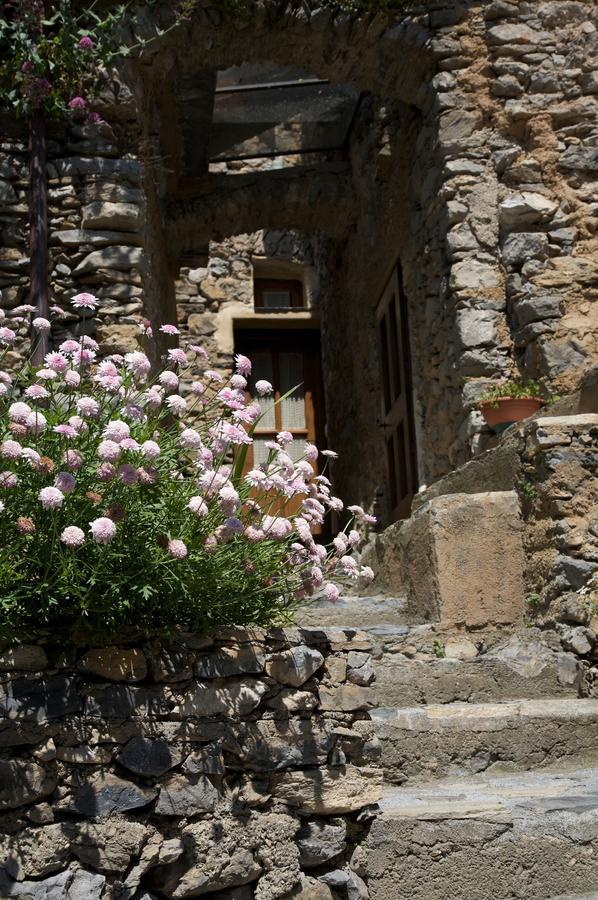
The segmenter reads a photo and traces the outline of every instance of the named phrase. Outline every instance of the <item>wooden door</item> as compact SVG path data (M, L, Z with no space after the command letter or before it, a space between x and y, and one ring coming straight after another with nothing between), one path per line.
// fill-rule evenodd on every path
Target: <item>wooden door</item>
M305 442L315 443L322 450L325 446L325 426L319 332L315 330L282 330L268 329L257 331L247 329L238 331L235 340L235 350L247 356L252 360L252 373L248 388L254 397L253 385L259 380L267 380L274 386L275 392L270 398L256 397L264 414L254 433L254 439L247 455L246 470L266 461L269 451L265 445L267 441L274 440L280 431L289 431L295 440L285 448L289 455L296 462L303 455ZM302 500L295 500L285 506L285 516L300 510ZM281 402L280 398L292 388L297 388L291 396Z
M387 469L388 499L388 509L390 522L410 516L412 498L418 489L417 459L415 435L407 308L403 290L400 268L397 266L384 291L378 306L377 314L383 389L382 407Z

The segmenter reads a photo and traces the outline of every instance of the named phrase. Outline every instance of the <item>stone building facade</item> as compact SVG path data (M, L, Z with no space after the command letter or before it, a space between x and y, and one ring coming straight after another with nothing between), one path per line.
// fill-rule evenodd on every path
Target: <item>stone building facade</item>
M495 379L521 374L562 395L572 393L598 356L596 155L598 72L596 5L584 0L463 0L457 3L433 2L402 17L384 14L351 16L304 5L259 4L250 15L235 19L202 4L187 28L175 30L107 84L99 107L106 124L56 133L50 145L52 293L60 305L78 290L89 288L101 298L95 331L114 353L136 343L139 319L146 314L157 324L179 318L184 341L202 339L216 368L229 369L239 334L259 327L320 330L327 442L341 454L333 475L345 501L378 508L383 522L391 518L379 303L399 264L404 325L409 332L411 445L416 473L409 492L434 481L489 445L476 399ZM209 74L243 64L291 65L331 82L356 86L362 96L343 151L232 165L210 164L206 142L199 139L211 120L192 102ZM1 285L6 313L26 300L27 266L25 235L27 212L26 146L18 126L12 125L0 148ZM264 315L254 305L255 278L297 279L304 289L304 308Z

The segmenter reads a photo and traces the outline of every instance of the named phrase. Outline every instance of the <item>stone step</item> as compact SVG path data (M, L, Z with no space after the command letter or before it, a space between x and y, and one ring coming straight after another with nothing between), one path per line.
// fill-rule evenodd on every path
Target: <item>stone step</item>
M508 701L493 703L457 703L405 708L382 708L370 710L371 722L356 723L365 734L375 733L382 742L382 761L387 781L399 784L407 780L422 781L435 777L464 775L492 769L506 768L520 770L546 766L571 757L598 754L598 699L551 698Z
M314 627L325 627L330 625L363 629L365 627L383 624L400 625L407 622L406 605L405 598L382 595L367 597L343 595L334 604L324 598L316 598L308 605L297 610L296 620L299 625Z
M480 775L462 779L438 780L429 785L387 789L381 803L381 814L373 823L366 845L370 900L470 900L506 900L511 897L532 900L595 898L598 885L598 767L577 767L578 761L568 769L496 776Z
M436 657L430 654L419 658L409 658L402 654L385 654L375 664L376 680L374 687L378 704L383 707L408 707L420 704L445 704L455 702L481 703L502 700L563 696L577 696L577 662L571 653L556 653L541 644L520 645L518 654L512 655L508 652L515 642L509 641L506 652L494 651L467 659Z

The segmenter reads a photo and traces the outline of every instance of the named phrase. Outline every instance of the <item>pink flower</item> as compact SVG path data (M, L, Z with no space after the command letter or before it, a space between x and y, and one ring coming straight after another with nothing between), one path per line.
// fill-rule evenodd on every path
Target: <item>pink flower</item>
M289 536L292 529L291 523L287 518L277 517L265 516L262 523L264 531L267 537L276 540L282 540Z
M332 603L336 603L340 595L340 591L338 587L331 583L327 583L324 587L323 593L326 599Z
M121 448L128 451L139 451L140 447L137 441L133 438L124 438L120 443Z
M117 530L115 523L108 517L100 517L88 523L93 539L100 544L109 544L114 538L116 536Z
M191 384L191 393L198 396L202 395L205 391L205 386L200 382L196 381Z
M51 323L45 318L41 317L37 317L33 319L32 324L35 329L41 332L46 332L50 331L51 327Z
M241 354L237 354L235 357L235 365L238 373L244 376L250 375L252 370L252 365L251 360L247 357Z
M186 353L181 349L177 348L173 348L168 350L168 355L169 359L177 364L184 365L187 363Z
M232 485L228 484L223 486L219 491L220 505L223 511L227 515L231 515L240 507L240 500L239 495Z
M100 459L105 462L114 462L120 457L121 451L120 445L111 440L103 440L98 447L98 455Z
M126 486L132 486L136 484L138 480L138 473L136 467L127 463L119 465L117 472L119 480Z
M89 113L85 122L89 125L99 124L103 122L103 120L97 112L94 111ZM151 335L151 328L150 330L150 337Z
M321 452L323 456L327 457L331 459L337 459L339 454L334 451L330 450L322 450Z
M21 458L23 452L23 448L17 441L11 440L5 440L0 446L0 455L7 459L16 460Z
M58 373L65 372L69 364L67 358L62 354L58 352L50 352L45 357L46 366L50 369Z
M207 505L205 501L201 497L196 495L191 497L186 507L195 515L199 517L203 517L207 515L209 510Z
M94 361L96 357L96 352L88 349L82 349L73 355L73 364L76 366L84 366L91 365Z
M230 382L232 386L236 390L244 390L247 385L247 381L245 377L239 374L235 374L231 377Z
M188 449L196 449L200 447L202 442L200 434L192 428L186 428L180 433L179 440L182 446Z
M11 489L15 488L19 484L19 480L18 476L14 473L9 471L0 472L0 489Z
M74 548L81 546L85 541L85 535L82 529L76 526L68 526L61 532L60 539L67 547Z
M46 430L47 422L46 418L41 412L33 411L28 416L26 424L29 431L33 434L37 435L41 434Z
M366 523L373 524L377 521L375 517L366 513L360 506L357 505L347 506L348 511L352 512L356 518Z
M70 494L76 489L76 479L71 473L62 471L56 475L54 484L63 494Z
M36 400L42 400L48 398L50 395L48 391L42 385L34 384L25 389L24 395L29 399Z
M146 440L141 446L141 452L143 456L150 460L154 460L160 457L161 451L160 446L156 442L151 440Z
M98 299L93 294L85 292L83 292L74 296L71 301L72 306L77 309L82 309L95 310L100 304Z
M74 470L78 470L83 464L83 457L81 453L75 450L68 449L66 452L64 457L65 463L67 467Z
M170 335L180 335L179 329L175 326L171 324L165 324L159 327L159 331L165 334Z
M139 351L136 351L125 354L125 363L136 378L145 378L151 370L151 363L148 357L143 353ZM105 373L101 373L104 374L117 375L118 373L115 367L113 366L115 372Z
M77 400L76 405L77 412L82 416L87 417L94 418L100 413L100 405L93 397L83 396Z
M166 400L166 405L173 414L179 416L183 415L187 408L187 403L185 399L178 395L171 395Z
M262 529L252 525L249 525L245 530L245 536L249 542L254 543L264 540L265 535Z
M62 317L66 316L66 314L64 310L60 307L56 305L52 305L51 307L50 305L50 312L51 312L55 315Z
M36 469L41 465L41 457L39 453L34 449L29 447L25 447L22 451L22 457L27 461L31 468Z
M21 401L17 401L9 406L8 413L10 420L18 423L25 424L27 423L28 418L32 411L29 405Z
M159 478L159 473L156 468L149 466L142 466L137 469L138 479L142 485L148 486L156 484Z
M96 474L99 480L104 483L111 481L115 476L116 472L116 468L112 463L108 462L103 462L97 467Z
M292 434L287 431L281 431L277 436L277 440L280 444L284 445L292 443L294 439Z
M82 434L86 433L89 429L89 427L85 421L78 415L74 415L69 418L68 423L76 430L78 434Z
M305 443L304 453L307 460L313 461L317 460L319 453L317 447L314 445L309 443Z
M94 48L94 42L89 36L85 35L79 41L79 46L81 49L90 50Z
M221 374L213 370L206 370L204 374L210 381L214 381L221 384L224 380Z
M57 372L52 369L44 368L40 369L36 372L36 378L45 381L55 380L58 376Z
M159 376L159 381L163 388L167 391L173 391L177 389L179 385L179 379L177 375L173 372L169 370L164 370Z
M10 375L6 371L0 370L0 383L2 383L6 385L11 385L12 383L12 379Z
M58 434L69 439L72 439L78 436L78 433L75 428L71 425L64 423L58 425L53 427L52 430L53 432Z
M62 506L64 499L64 495L61 490L55 487L50 486L41 489L38 495L38 497L44 509L54 509Z
M0 342L10 345L15 341L16 337L16 333L11 329L3 325L0 329Z
M79 373L74 370L68 369L64 374L64 381L67 387L72 388L77 388L81 381L81 377Z
M207 360L208 359L208 355L205 349L201 346L192 344L188 348L197 355Z
M59 349L61 353L65 353L69 354L78 351L80 345L76 340L68 339L60 344Z
M273 387L271 383L266 380L258 380L255 385L255 389L260 396L267 396L273 392Z
M121 420L111 420L106 426L103 432L103 436L107 439L119 443L130 436L130 429L127 423Z
M373 580L375 576L374 571L368 566L361 566L359 573L360 577L364 578L369 581Z
M178 539L172 539L168 541L167 550L172 557L176 559L184 559L188 554L187 547L183 541Z
M85 99L79 96L75 96L69 101L68 105L70 109L78 110L85 109L87 105Z
M29 60L27 60L22 63L21 68L21 72L26 73L27 73L31 72L34 68L34 63Z

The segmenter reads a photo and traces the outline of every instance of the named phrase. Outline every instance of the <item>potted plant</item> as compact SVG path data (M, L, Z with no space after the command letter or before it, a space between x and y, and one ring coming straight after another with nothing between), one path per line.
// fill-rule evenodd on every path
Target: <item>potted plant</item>
M500 434L509 426L532 415L539 410L545 401L540 395L540 386L534 381L519 382L513 379L494 386L484 393L480 399L480 409L487 424L495 433Z

